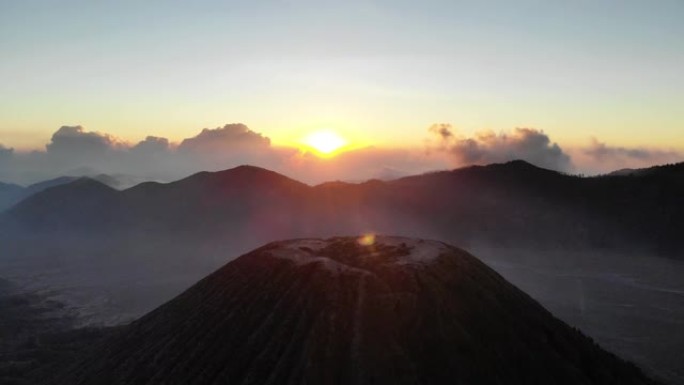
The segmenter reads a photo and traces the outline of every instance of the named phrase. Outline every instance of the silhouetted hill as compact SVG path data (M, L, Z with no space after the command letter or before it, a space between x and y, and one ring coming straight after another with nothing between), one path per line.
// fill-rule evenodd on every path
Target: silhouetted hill
M73 182L80 178L68 176L64 176L33 184L26 187L27 195L32 195L36 193L41 192L49 188L54 187Z
M205 172L168 184L144 183L122 192L102 188L87 190L71 184L63 190L47 190L37 199L27 200L4 216L5 221L36 225L46 231L53 225L65 230L70 226L96 234L151 234L209 240L218 239L251 246L273 239L307 236L324 236L372 231L422 236L449 240L466 245L477 243L499 246L519 246L541 248L596 248L653 251L672 257L681 257L684 243L679 234L684 227L684 178L678 177L684 165L674 165L655 168L648 172L623 176L578 177L540 168L523 161L514 161L510 163L471 167L408 177L386 182L376 180L358 184L346 183L329 183L311 187L270 171L255 167L243 166L220 172Z
M27 198L9 210L7 215L14 219L14 223L18 225L23 229L37 230L48 229L59 229L65 232L82 230L97 221L99 230L107 227L107 214L115 203L117 191L97 181L87 178L80 178L71 182L50 187Z
M356 238L306 239L271 243L243 256L221 268L173 300L135 322L81 357L76 363L55 368L44 379L51 384L360 384L652 384L636 367L601 349L591 340L554 317L540 305L467 252L440 242L385 236L360 240Z
M608 176L637 176L654 175L662 177L671 177L684 178L684 162L672 164L661 165L640 169L625 169L617 170L606 175Z
M0 212L10 207L14 204L20 200L24 193L24 188L20 186L13 184L9 184L0 182Z
M637 169L627 168L623 168L625 169L621 169L613 171L605 175L610 176L623 176L632 175L639 172L638 171Z
M671 257L681 255L683 243L674 232L684 228L684 179L671 176L683 166L678 165L637 176L609 176L582 178L541 169L521 161L503 164L468 168L401 179L393 182L397 190L404 191L406 195L403 206L412 208L409 217L437 219L435 230L430 231L447 238L450 233L466 235L462 241L476 240L503 245L520 244L573 248L579 246L619 249L641 249L656 250Z
M294 213L305 204L310 190L309 186L268 170L250 166L242 166L219 172L202 172L176 182L166 184L154 183L144 183L120 193L126 215L122 219L123 223L130 220L130 225L143 226L150 231L182 233L185 237L195 234L201 236L226 236L226 231L249 232L259 233L263 236L269 236L295 227L299 217L284 213Z
M23 187L18 185L0 183L0 212L1 212L11 207L22 200L34 194L42 191L48 188L71 182L77 179L73 177L61 177Z
M64 176L31 185L26 188L32 194L39 192L51 187L69 183L81 178L88 178L99 182L115 189L119 189L123 187L138 184L134 181L140 178L125 175L96 174L98 175L87 176Z
M7 184L0 182L0 212L10 208L14 205L35 194L43 191L49 188L58 186L70 183L81 178L72 176L64 176L32 184L24 187L14 184ZM105 174L100 174L92 177L85 177L99 182L113 188L118 189L124 186L135 185L136 178L124 175L113 176Z
M0 191L7 192L17 192L23 190L21 186L14 184L0 182Z

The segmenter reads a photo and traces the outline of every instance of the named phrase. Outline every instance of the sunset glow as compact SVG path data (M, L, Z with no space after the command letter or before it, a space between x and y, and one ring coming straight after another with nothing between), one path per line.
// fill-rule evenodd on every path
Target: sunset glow
M372 234L367 234L358 239L358 243L363 246L372 246L375 242L375 234L370 233Z
M321 130L313 133L307 136L304 141L305 144L320 154L329 156L334 154L337 151L348 144L347 140L346 140L334 131L328 130Z

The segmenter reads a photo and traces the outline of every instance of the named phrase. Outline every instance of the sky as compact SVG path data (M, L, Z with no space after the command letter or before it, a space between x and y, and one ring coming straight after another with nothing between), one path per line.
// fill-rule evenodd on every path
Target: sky
M26 158L36 149L44 159L60 127L81 127L81 133L98 133L129 149L150 136L168 139L172 152L185 139L193 138L205 129L218 129L241 122L253 133L267 137L272 148L296 148L310 132L332 128L359 150L411 151L412 156L440 154L412 167L381 161L383 168L419 170L429 167L444 168L528 154L519 146L529 139L542 146L531 158L548 151L553 162L554 144L568 159L552 166L563 171L596 173L618 168L681 160L684 142L684 4L681 0L639 1L630 0L516 1L226 1L206 0L186 1L0 0L0 163L0 179L22 182L87 166L80 164L38 173L43 164ZM465 143L479 143L477 154L464 153ZM449 136L440 135L434 125L448 125Z

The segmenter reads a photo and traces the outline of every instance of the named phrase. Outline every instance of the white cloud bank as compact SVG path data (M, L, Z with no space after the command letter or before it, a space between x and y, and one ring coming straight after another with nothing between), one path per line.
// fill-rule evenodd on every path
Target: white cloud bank
M330 159L323 159L295 148L274 146L269 138L239 123L211 129L205 128L195 136L174 144L165 138L149 136L138 143L126 143L111 135L87 130L80 126L63 126L56 131L43 151L19 152L0 144L0 181L26 184L65 175L94 175L102 173L128 176L128 180L147 180L172 181L200 171L217 171L243 164L250 164L270 169L311 184L335 180L360 181L375 178L390 179L412 174L476 164L486 164L522 159L542 167L565 172L601 173L623 168L635 168L684 160L682 153L676 151L639 148L613 147L594 139L585 147L564 149L543 131L530 128L519 128L503 133L481 132L472 136L461 135L448 124L436 124L429 128L427 146L423 148L404 149L371 147L348 151Z
M566 172L572 170L572 163L569 155L565 153L557 143L553 143L549 137L543 131L527 128L517 128L509 133L480 132L473 137L458 137L453 131L452 127L446 123L431 126L430 132L437 135L441 141L439 148L449 153L454 159L456 163L462 165L500 163L518 159L522 159L541 167Z

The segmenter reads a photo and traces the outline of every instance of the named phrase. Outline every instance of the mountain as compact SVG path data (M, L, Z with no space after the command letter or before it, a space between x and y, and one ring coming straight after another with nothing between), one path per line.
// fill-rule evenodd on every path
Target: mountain
M643 175L583 177L562 174L519 161L504 164L470 167L385 181L374 180L362 183L336 182L311 187L271 171L248 166L212 173L201 173L173 183L145 183L119 192L94 181L78 181L46 190L23 201L0 216L0 270L10 272L25 285L53 288L54 298L80 308L81 323L113 325L139 317L186 289L189 285L225 263L225 255L239 255L274 239L316 238L372 232L443 240L476 251L489 261L497 260L495 267L573 325L579 326L605 345L640 364L645 369L679 383L684 376L684 367L674 358L682 348L682 338L673 337L681 327L678 315L684 312L681 296L680 261L684 256L684 244L680 235L684 225L684 164L661 166Z
M229 263L169 302L125 328L81 357L77 362L52 372L50 384L310 384L653 384L633 365L601 349L591 340L559 320L480 261L462 250L440 242L400 237L368 236L360 238L303 239L270 243Z
M628 168L617 170L607 174L609 176L637 176L654 175L662 177L679 178L684 178L684 162L680 163L661 165L640 169L632 169Z
M1 212L11 207L22 200L28 197L51 187L69 183L77 179L73 177L61 177L37 183L24 187L17 185L0 183L0 212Z
M639 173L638 169L627 168L623 168L623 169L616 170L611 172L606 175L610 176L623 176L634 175Z
M99 174L95 175L82 175L91 178L118 190L127 189L142 183L152 180L143 176L138 176L126 174Z
M144 232L161 236L178 235L203 241L229 238L251 247L273 239L355 233L371 231L423 236L447 240L466 245L481 243L504 247L567 248L592 248L651 251L677 258L683 255L684 245L679 234L684 226L684 178L680 178L684 164L668 166L651 172L622 176L578 177L536 167L522 160L508 163L473 167L408 177L386 182L377 180L361 183L328 183L312 187L267 170L246 166L215 173L201 173L170 184L144 183L120 192L108 191L108 199L89 197L82 190L73 192L90 205L88 211L77 207L79 201L72 199L72 211L66 216L61 201L70 189L81 190L74 184L65 185L63 190L51 189L28 199L4 215L4 222L32 223L44 230L57 223L60 229L86 229L89 234L127 234Z
M91 175L71 176L64 176L37 183L27 186L27 196L40 192L48 188L69 183L81 178L88 178L99 182L115 189L120 189L134 186L146 180L132 176L120 174L113 175L105 174L95 174Z
M13 184L9 184L0 182L0 213L7 208L10 207L21 199L24 193L24 188L18 185Z
M504 164L470 168L403 179L395 182L399 189L410 191L412 207L421 207L412 211L411 216L426 217L444 222L437 231L446 236L443 229L467 235L468 240L479 238L482 242L504 245L529 244L547 247L586 247L624 250L631 249L655 251L674 257L681 256L684 248L676 233L684 227L684 178L672 176L684 170L684 163L669 167L667 172L649 173L639 176L618 177L614 176L581 178L542 169L521 161Z
M180 234L193 237L225 236L227 230L258 233L259 237L265 237L295 228L296 216L282 213L292 213L308 204L308 195L311 191L311 187L271 171L249 166L243 166L216 173L203 172L173 183L165 184L147 181L125 191L117 191L98 181L86 178L42 192L26 199L8 211L5 220L30 231L86 232L90 235L97 234L125 234L138 233L141 229L156 235Z
M107 222L98 213L101 207L112 207L116 196L116 190L90 178L79 178L67 183L56 183L53 187L49 187L26 198L8 211L8 214L21 213L21 215L15 216L17 220L12 223L23 229L30 229L35 232L44 229L63 229L65 233L87 227L90 223L82 221L91 215L97 215L99 228L103 229ZM51 214L46 216L47 211Z
M140 184L119 194L123 209L118 211L122 222L127 222L126 226L137 228L142 227L154 234L178 234L185 237L223 237L228 236L248 238L255 236L262 238L269 237L278 239L277 235L297 228L297 222L303 215L293 215L307 206L311 187L271 171L251 166L241 166L236 168L219 172L202 172L173 183L165 184L150 182Z
M24 187L14 184L8 184L0 182L0 212L8 209L19 202L35 194L43 191L52 187L68 184L82 178L88 178L99 182L115 189L119 189L134 186L144 181L143 179L126 175L117 175L99 174L91 177L86 176L82 177L64 176L32 184L28 186Z
M32 195L43 191L49 188L58 186L70 183L78 179L77 177L65 176L60 177L40 182L27 186L25 190L27 192L26 196Z

